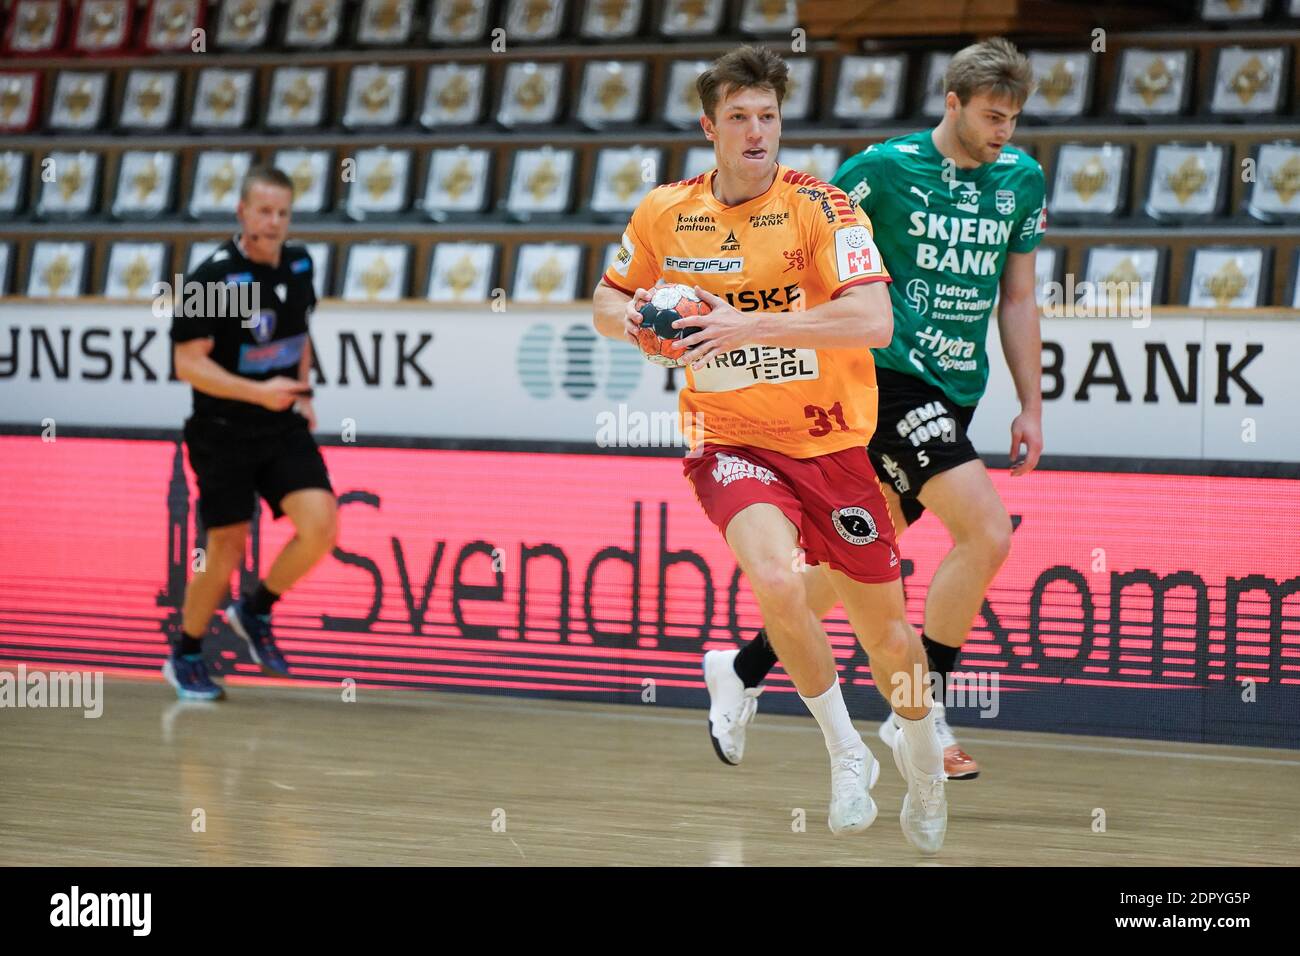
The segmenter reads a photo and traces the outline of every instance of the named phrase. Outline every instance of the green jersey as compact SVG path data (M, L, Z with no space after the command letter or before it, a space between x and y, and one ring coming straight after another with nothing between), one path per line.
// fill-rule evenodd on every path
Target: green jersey
M1046 227L1045 183L1041 165L1021 150L1006 145L995 162L964 170L942 157L927 130L877 143L846 160L832 180L871 220L876 244L893 281L890 287L895 326L890 346L872 351L878 366L918 377L940 389L957 405L975 406L985 390L989 374L985 344L988 322L1008 253L1029 253L1040 243Z

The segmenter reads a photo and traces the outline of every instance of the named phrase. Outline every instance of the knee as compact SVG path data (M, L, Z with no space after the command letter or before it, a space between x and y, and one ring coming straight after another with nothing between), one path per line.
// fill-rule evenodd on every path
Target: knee
M984 547L989 559L990 565L994 568L1000 568L1010 555L1012 535L1012 527L1009 516L1004 512L994 521L988 524L984 532L985 543Z
M337 540L338 530L337 513L330 511L312 517L299 523L296 527L296 533L303 542L313 550L322 553L332 550Z
M243 561L247 529L244 525L234 528L212 530L208 532L205 548L208 564L219 568L232 569Z
M1012 527L1009 517L1004 510L984 517L966 528L961 535L961 543L968 545L981 559L990 572L996 572L1008 558L1011 549Z
M791 568L774 561L769 561L750 571L747 575L751 587L766 619L775 616L782 618L796 614L808 614L806 590L800 574Z
M909 623L901 611L896 617L889 617L878 621L871 631L859 636L865 648L870 656L880 655L883 659L894 660L906 658L913 642L919 642L919 637Z

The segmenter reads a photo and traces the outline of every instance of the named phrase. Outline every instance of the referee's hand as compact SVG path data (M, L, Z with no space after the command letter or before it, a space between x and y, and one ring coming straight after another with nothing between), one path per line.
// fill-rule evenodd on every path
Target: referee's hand
M310 391L309 387L302 381L284 376L276 376L258 384L258 403L269 410L277 412L287 410L300 398Z

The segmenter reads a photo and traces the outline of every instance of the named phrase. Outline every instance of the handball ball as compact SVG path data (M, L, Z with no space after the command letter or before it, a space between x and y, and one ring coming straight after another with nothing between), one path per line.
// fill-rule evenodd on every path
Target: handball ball
M690 318L707 314L711 311L709 306L696 295L692 287L684 284L673 284L655 290L649 302L640 309L642 320L637 336L641 350L649 359L657 364L672 366L682 366L681 357L686 351L680 340L700 331L698 327L674 328L672 323L681 318Z

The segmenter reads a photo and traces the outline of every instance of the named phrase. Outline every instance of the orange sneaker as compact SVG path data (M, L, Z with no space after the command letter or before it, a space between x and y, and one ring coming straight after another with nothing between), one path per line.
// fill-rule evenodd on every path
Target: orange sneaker
M977 762L967 754L955 742L944 748L944 767L946 778L950 780L956 780L973 779L979 776L980 768Z

